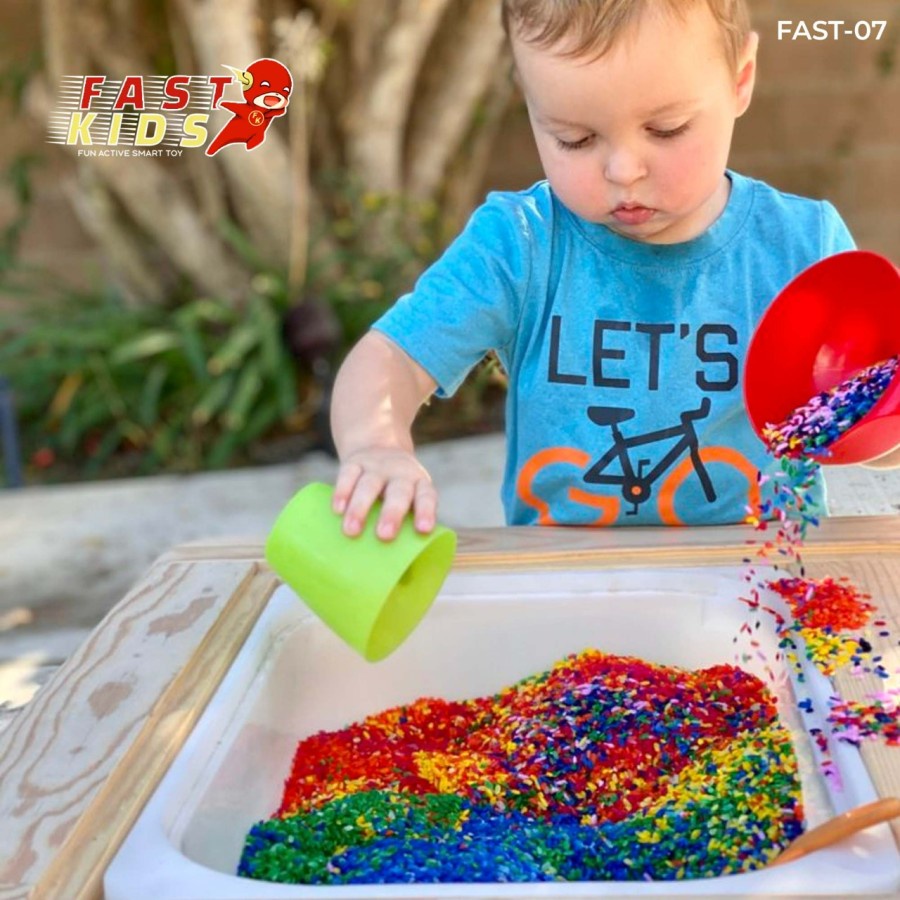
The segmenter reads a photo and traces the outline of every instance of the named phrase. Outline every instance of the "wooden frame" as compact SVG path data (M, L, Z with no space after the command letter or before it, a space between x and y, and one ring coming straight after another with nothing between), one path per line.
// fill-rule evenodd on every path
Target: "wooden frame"
M101 898L103 873L136 818L181 747L279 581L264 563L261 542L219 541L178 547L160 558L0 737L0 900L28 898ZM745 526L688 529L650 529L514 528L461 530L456 566L462 569L615 567L741 564L757 534ZM893 636L894 647L883 638L884 667L893 672L900 668L900 517L828 519L809 535L803 557L810 576L848 576L856 586L871 593ZM881 796L900 796L900 750L873 743L863 747L864 760ZM877 680L840 675L837 680L843 696L855 699L885 686ZM900 824L894 823L894 834L900 843Z

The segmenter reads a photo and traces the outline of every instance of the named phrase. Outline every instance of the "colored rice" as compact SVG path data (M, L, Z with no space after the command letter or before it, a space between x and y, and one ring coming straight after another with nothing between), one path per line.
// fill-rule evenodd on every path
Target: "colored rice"
M280 810L272 819L255 825L247 838L239 874L274 881L321 884L478 881L619 880L702 878L760 868L802 830L801 793L790 736L777 719L774 700L761 680L727 664L693 672L587 650L494 695L461 702L427 699L380 713L339 731L318 733L299 744Z

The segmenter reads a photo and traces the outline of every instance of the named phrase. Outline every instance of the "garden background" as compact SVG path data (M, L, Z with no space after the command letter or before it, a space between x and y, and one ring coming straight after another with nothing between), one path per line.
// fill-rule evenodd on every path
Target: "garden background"
M331 372L348 347L450 239L488 189L522 189L541 175L498 21L498 0L239 0L223 4L206 0L4 0L0 36L0 88L4 139L0 148L0 373L14 386L27 482L42 483L281 461L328 443L323 414ZM732 166L789 191L832 200L862 246L900 259L900 3L892 0L751 0L761 40L757 97L736 131ZM63 76L101 72L117 79L129 74L226 73L223 62L240 67L265 54L286 61L297 81L288 115L273 122L264 145L252 154L184 152L175 159L78 158L75 148L46 142ZM488 361L452 403L433 404L417 427L421 440L501 428L502 374ZM881 40L847 37L819 41L778 39L777 20L887 21Z

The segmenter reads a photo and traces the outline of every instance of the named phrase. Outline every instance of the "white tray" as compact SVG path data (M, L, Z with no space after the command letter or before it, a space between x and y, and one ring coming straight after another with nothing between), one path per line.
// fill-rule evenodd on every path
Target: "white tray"
M247 830L258 820L269 818L278 805L298 740L322 729L338 729L369 714L428 695L456 699L481 696L548 668L555 660L588 647L693 669L736 661L734 638L750 614L737 599L748 587L736 568L662 568L644 571L542 571L451 574L431 611L409 640L386 661L369 665L330 633L286 587L276 591L198 723L107 870L104 881L107 900L195 900L245 898L533 898L657 897L715 895L829 894L847 896L894 891L900 884L900 856L887 825L870 828L834 847L774 869L710 879L663 882L596 882L489 884L289 886L234 876ZM830 737L830 751L843 783L840 790L823 777L807 729L816 726L831 735L823 716L832 687L830 681L806 665L804 683L797 686L783 661L773 684L783 721L791 731L800 767L808 826L877 797L856 748ZM769 665L774 667L778 641L770 615L752 633ZM764 664L754 652L742 667L764 678ZM813 698L813 714L799 712L797 699ZM772 594L765 604L784 610L783 601Z

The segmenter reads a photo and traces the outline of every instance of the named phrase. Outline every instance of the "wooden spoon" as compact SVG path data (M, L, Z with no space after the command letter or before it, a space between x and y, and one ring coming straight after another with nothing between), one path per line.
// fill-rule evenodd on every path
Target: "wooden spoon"
M831 845L860 830L900 816L900 798L888 797L852 809L821 824L799 836L768 865L774 866L793 861L809 853Z

